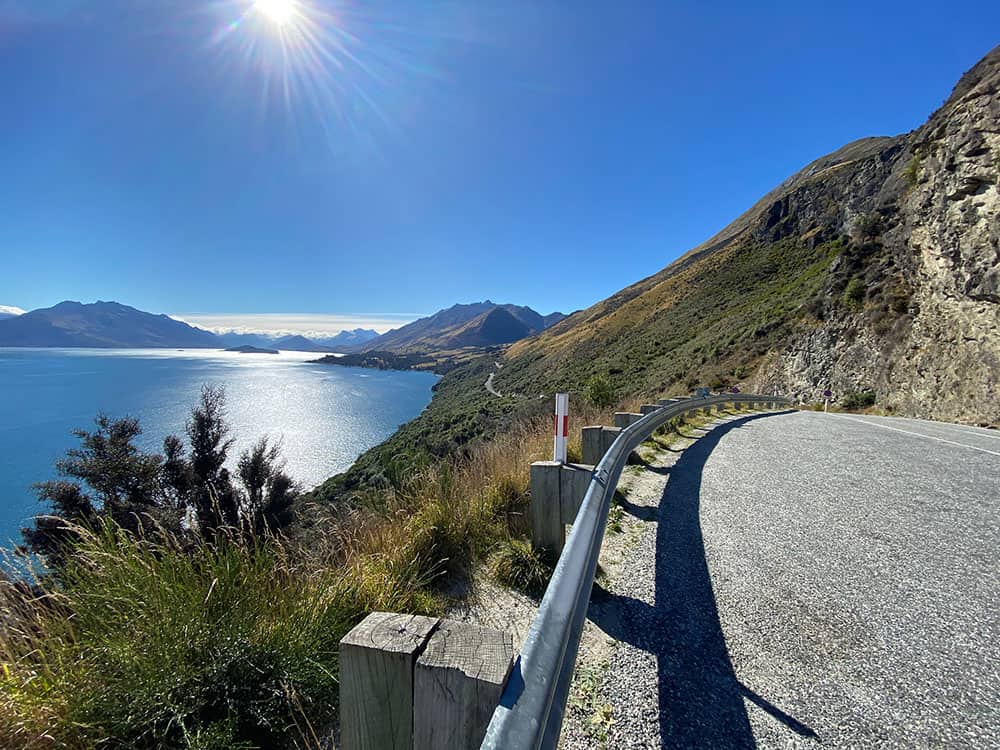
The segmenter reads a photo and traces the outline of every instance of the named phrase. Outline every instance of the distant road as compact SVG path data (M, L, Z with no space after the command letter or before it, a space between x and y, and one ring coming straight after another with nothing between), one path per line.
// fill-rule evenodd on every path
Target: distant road
M493 395L498 397L502 397L502 394L500 393L494 388L493 383L496 373L491 373L485 383L485 387L488 392Z
M984 429L911 420L805 412L730 420L704 435L672 464L659 510L610 593L592 607L594 620L619 640L601 689L614 709L608 747L997 747L1000 722L1000 434Z

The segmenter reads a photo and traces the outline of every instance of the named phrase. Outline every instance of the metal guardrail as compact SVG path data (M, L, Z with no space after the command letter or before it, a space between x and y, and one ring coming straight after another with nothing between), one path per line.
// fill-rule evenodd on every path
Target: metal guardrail
M748 394L726 394L678 401L655 410L624 429L597 465L576 519L498 706L495 710L481 746L481 750L533 750L555 748L558 742L567 699L611 503L622 470L630 453L657 429L669 421L694 409L729 403L751 402L784 405L792 403L787 398Z

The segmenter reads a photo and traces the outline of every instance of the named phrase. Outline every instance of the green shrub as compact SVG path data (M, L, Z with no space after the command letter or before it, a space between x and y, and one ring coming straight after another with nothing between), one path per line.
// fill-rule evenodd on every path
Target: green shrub
M502 543L493 564L494 578L502 585L532 595L540 595L547 585L553 569L540 553L534 551L528 542L520 539L509 538Z
M848 307L854 309L860 308L866 292L864 282L859 278L853 278L846 286L843 293L842 298L843 303Z
M867 408L873 406L876 402L876 393L870 389L857 392L848 392L841 401L840 406L845 409L850 410L857 410Z
M908 187L913 187L918 183L921 172L921 158L919 154L915 153L911 158L904 169L903 174L904 179Z
M584 394L587 401L592 405L598 408L607 408L614 404L616 399L615 388L610 379L603 375L594 375L586 383Z

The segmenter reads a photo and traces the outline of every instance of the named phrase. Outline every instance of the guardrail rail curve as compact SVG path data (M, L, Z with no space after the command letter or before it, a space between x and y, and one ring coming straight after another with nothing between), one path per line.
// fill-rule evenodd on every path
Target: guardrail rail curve
M485 750L532 750L555 748L558 742L566 703L611 503L622 470L630 453L659 427L691 410L729 403L753 402L787 406L791 400L782 397L747 394L724 394L699 398L683 399L653 411L623 430L597 465L566 543L498 705L494 712L481 748Z

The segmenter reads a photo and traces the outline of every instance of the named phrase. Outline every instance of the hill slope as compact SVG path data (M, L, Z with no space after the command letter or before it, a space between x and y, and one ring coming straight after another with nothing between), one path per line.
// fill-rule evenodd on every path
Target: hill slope
M1000 48L995 49L962 78L949 98L925 125L902 137L861 139L812 163L780 185L725 229L660 272L514 346L496 386L502 391L578 387L592 374L610 374L626 393L682 392L700 381L720 386L739 382L752 389L777 390L813 401L829 386L837 394L873 388L882 407L914 416L1000 423L1000 403L994 397L1000 376Z
M221 347L221 340L214 334L163 315L156 315L114 302L99 302L87 304L71 301L64 301L52 307L31 311L16 317L0 321L0 346L72 347Z

